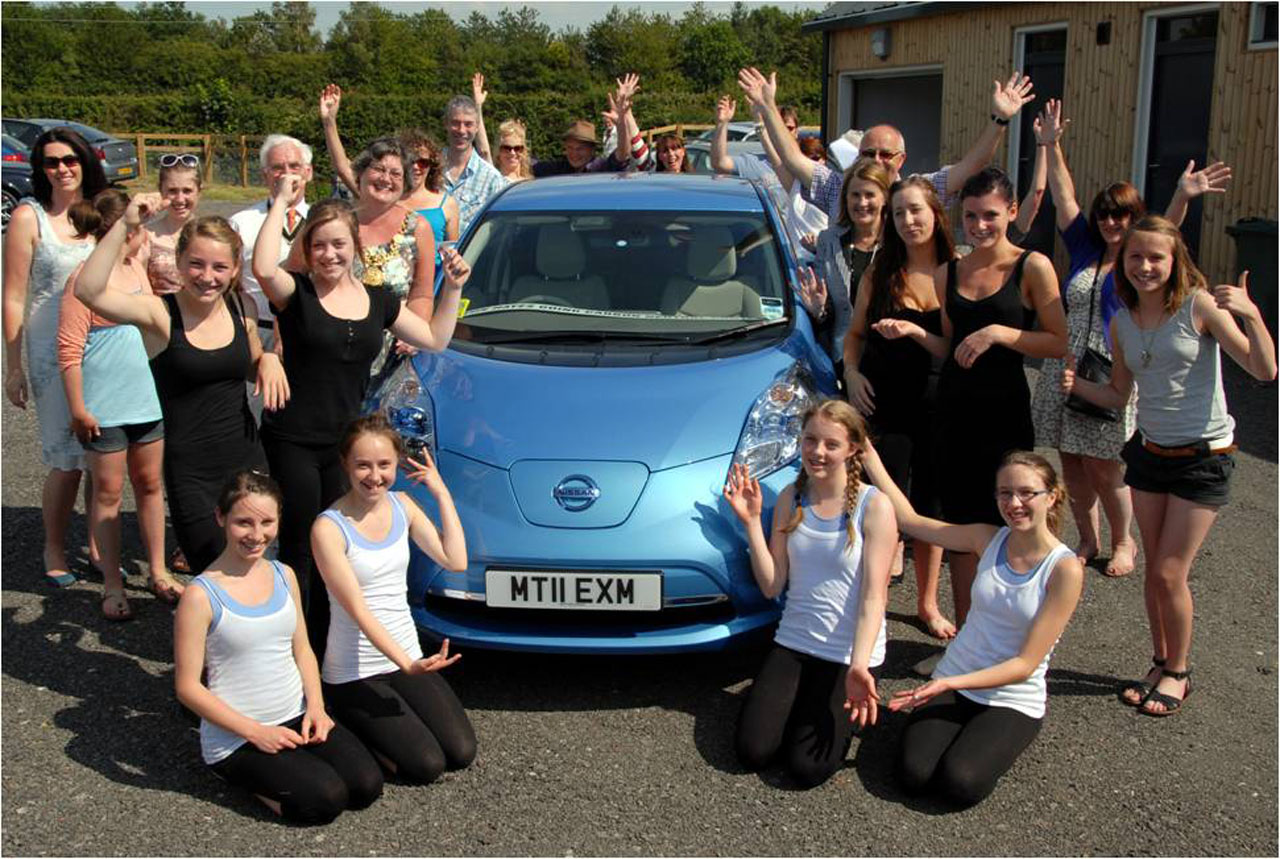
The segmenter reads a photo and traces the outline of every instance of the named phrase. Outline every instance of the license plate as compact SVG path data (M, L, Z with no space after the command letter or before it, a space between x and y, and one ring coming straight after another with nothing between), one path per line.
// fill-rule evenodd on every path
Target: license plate
M130 166L121 167L118 171L120 175L132 175L134 169Z
M498 570L486 570L486 604L494 607L644 611L659 611L662 603L662 578L660 573L565 572Z

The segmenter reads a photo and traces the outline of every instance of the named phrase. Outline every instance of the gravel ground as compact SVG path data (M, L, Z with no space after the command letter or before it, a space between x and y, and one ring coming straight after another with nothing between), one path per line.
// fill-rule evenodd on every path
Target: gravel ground
M677 854L728 855L1277 855L1277 542L1276 387L1253 384L1231 367L1227 389L1242 444L1231 503L1212 532L1192 573L1197 606L1194 694L1176 719L1145 719L1115 701L1117 683L1141 674L1150 653L1138 575L1114 581L1091 573L1080 608L1054 655L1049 714L1040 736L984 804L962 813L903 797L893 782L894 750L903 719L890 715L854 744L844 769L820 789L798 792L776 771L745 774L735 760L731 739L738 709L763 651L758 645L719 655L628 659L515 655L472 651L448 674L476 726L481 751L474 766L426 788L390 783L377 804L320 829L282 825L250 798L215 779L199 763L196 731L174 702L170 664L171 614L140 586L145 577L135 564L129 594L137 619L123 626L103 621L98 610L100 582L92 578L57 593L40 583L40 479L34 416L3 404L2 600L3 790L0 848L7 855ZM914 622L914 584L892 588L884 694L910 684L909 665L937 649ZM135 519L125 518L126 557L139 557ZM84 519L77 513L72 543L84 544Z

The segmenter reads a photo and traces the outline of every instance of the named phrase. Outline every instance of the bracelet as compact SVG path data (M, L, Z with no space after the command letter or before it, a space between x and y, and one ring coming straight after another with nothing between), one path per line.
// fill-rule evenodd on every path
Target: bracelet
M1010 119L1005 119L1000 117L993 112L990 116L991 120L998 125L1003 127L1007 127L1010 123Z

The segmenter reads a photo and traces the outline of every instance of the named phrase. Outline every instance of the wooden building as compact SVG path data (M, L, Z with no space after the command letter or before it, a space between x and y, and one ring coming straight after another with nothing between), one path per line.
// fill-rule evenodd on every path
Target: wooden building
M915 3L837 3L805 27L823 34L826 61L824 139L883 121L902 127L909 146L905 173L958 160L988 122L992 83L1019 68L1033 77L1036 99L1015 119L995 160L1017 180L1020 194L1029 180L1035 148L1030 124L1046 97L1061 98L1070 124L1063 142L1081 205L1087 207L1096 191L1111 181L1129 179L1143 192L1149 209L1162 212L1188 159L1226 161L1235 174L1227 195L1212 195L1193 207L1183 228L1206 274L1215 283L1234 277L1236 244L1225 229L1245 217L1277 219L1277 3L1246 2L1200 3L1116 2L923 2ZM1044 249L1053 243L1051 211L1043 211L1028 242Z

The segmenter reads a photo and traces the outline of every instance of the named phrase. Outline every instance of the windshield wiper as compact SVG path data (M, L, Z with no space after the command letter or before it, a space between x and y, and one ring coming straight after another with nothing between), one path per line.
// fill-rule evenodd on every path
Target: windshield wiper
M629 344L669 344L686 342L684 337L602 331L564 330L530 332L511 332L492 337L485 336L473 337L472 341L478 345L498 345L516 343L539 343L558 342L567 344L615 342Z
M687 341L691 345L704 345L712 343L746 336L756 331L779 324L785 324L788 320L786 316L776 319L766 320L735 328Z

